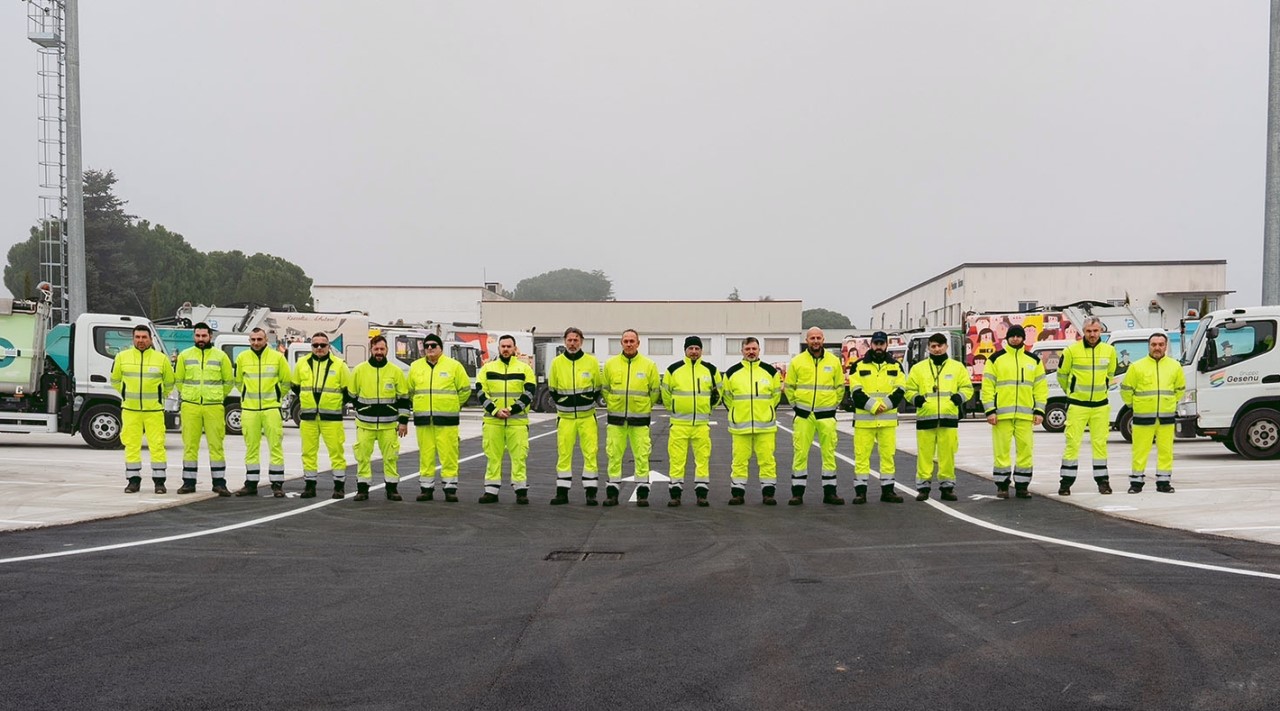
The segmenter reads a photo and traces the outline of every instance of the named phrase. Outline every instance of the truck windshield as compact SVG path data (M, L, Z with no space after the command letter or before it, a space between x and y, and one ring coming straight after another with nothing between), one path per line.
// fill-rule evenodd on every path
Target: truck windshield
M1208 329L1210 318L1206 317L1197 322L1186 322L1185 329L1189 338L1184 339L1184 343L1188 344L1183 351L1180 361L1182 365L1192 365L1196 353L1200 351L1205 334Z

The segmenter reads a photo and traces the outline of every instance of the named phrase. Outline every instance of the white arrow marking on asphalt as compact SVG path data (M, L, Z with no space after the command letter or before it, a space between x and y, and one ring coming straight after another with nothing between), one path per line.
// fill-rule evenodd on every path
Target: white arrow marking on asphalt
M664 474L656 471L651 470L649 474L649 479L651 483L664 482L669 482L670 478ZM638 499L638 486L632 493L628 500L629 503L635 503ZM622 479L622 481L635 481L635 477L633 476Z
M996 499L997 497L993 495L973 494L966 497L971 500Z

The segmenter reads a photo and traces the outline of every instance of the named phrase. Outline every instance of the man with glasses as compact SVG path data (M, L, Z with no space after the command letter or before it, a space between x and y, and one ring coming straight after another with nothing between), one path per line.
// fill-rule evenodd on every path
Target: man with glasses
M225 400L234 387L233 373L229 357L220 350L213 347L211 330L208 324L202 322L195 325L192 333L194 345L177 356L176 379L181 399L181 429L183 445L183 484L177 494L195 493L196 487L200 444L202 437L207 438L213 491L220 496L229 497L232 493L226 488L224 443L225 433Z
M460 411L469 396L471 381L461 363L443 353L443 342L437 334L428 334L424 340L425 357L413 361L408 374L408 390L419 449L420 492L416 501L433 501L436 482L436 462L438 457L446 502L458 502L457 491L460 439L459 435Z
M266 331L256 327L250 334L250 349L243 352L236 358L235 381L241 397L241 415L242 431L245 444L246 481L243 487L235 492L235 496L256 496L260 473L261 441L265 433L270 457L269 480L274 498L283 498L284 466L283 439L283 423L280 408L282 394L291 387L291 376L287 359L275 349L268 347Z
M326 333L318 332L311 337L311 354L300 359L295 367L292 390L300 405L299 424L301 434L304 483L303 499L316 497L319 447L322 440L328 453L333 479L333 499L342 499L345 494L345 475L346 471L344 415L345 391L350 379L350 372L344 361L332 353L329 337Z

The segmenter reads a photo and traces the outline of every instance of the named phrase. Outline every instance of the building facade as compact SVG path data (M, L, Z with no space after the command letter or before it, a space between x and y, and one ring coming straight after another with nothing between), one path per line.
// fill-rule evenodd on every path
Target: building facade
M400 321L407 324L443 323L480 324L482 316L482 303L489 301L505 301L500 283L489 283L482 286L395 286L373 285L317 285L313 287L316 312L362 311L375 323L390 324Z
M962 327L967 312L1024 312L1048 306L1058 306L1088 300L1128 306L1148 327L1174 328L1189 311L1199 312L1205 304L1209 310L1226 307L1226 260L1179 260L1165 261L965 263L908 288L872 306L869 328L891 329Z

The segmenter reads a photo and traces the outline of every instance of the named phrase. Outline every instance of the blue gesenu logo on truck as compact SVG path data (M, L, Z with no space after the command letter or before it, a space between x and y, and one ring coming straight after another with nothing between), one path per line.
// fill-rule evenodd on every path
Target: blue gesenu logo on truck
M1219 371L1210 375L1210 385L1215 388L1227 384L1231 385L1240 384L1255 384L1261 382L1260 374L1256 371L1249 371L1230 374L1225 371Z
M0 338L0 368L6 367L15 361L20 354L19 350L11 342L4 338Z

